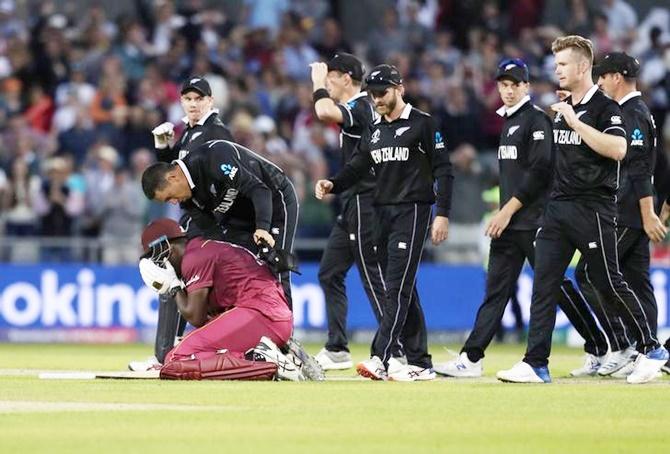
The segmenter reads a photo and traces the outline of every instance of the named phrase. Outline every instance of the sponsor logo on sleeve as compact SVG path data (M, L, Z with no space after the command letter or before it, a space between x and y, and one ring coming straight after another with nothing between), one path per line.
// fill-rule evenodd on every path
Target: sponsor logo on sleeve
M621 125L622 123L621 117L619 116L612 116L610 119L610 123L613 125Z
M443 137L439 131L436 131L435 134L435 149L444 149L445 146Z
M532 135L534 141L540 141L545 139L544 131L540 130L538 131L534 131Z
M238 168L229 164L221 164L220 168L224 174L224 175L229 176L230 179L233 180L235 176L238 171Z
M644 141L643 134L639 128L636 128L633 132L631 138L632 138L631 142L631 146L642 146L644 145Z

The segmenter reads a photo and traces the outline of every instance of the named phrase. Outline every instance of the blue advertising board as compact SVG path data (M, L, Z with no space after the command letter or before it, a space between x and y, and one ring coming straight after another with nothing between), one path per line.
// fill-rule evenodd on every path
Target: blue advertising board
M139 340L142 332L152 332L157 322L158 301L155 293L143 285L136 267L81 266L69 264L65 265L0 265L0 340L23 341L129 342ZM471 327L483 296L485 273L481 267L425 264L421 266L417 283L429 330L450 331L465 331ZM327 327L325 301L317 279L318 265L309 263L301 266L302 276L293 276L293 300L296 328L323 330ZM347 278L347 292L349 296L349 310L348 327L353 330L375 330L376 323L356 272L350 272ZM668 298L670 270L663 268L652 269L651 275L659 307L659 328L668 326ZM533 276L526 270L519 279L518 296L524 318L528 320ZM560 312L557 319L557 328L564 327L570 322ZM506 313L503 323L512 326L511 314Z

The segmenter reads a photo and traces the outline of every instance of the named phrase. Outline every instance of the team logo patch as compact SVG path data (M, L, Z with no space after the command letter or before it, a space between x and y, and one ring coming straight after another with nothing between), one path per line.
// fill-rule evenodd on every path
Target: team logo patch
M621 117L619 116L612 116L610 119L611 124L614 125L621 125L622 123Z
M445 146L443 138L440 132L436 130L435 135L435 149L443 149Z
M533 134L533 140L536 141L544 140L545 137L544 132L545 131L534 131Z
M632 135L631 146L643 146L644 144L642 131L638 128L637 128L633 131Z
M190 137L189 142L194 140L197 137L203 134L201 133L203 132L197 132L195 133Z
M582 116L588 112L586 111L581 111L577 113L576 114L576 118L578 119Z
M515 126L511 126L508 130L507 137L509 137L515 133L520 127L521 126L516 125Z
M194 84L200 81L202 79L198 78L194 78L189 81L190 84Z
M400 137L403 134L412 127L410 126L406 127L404 127L398 128L395 132L394 138Z
M230 179L233 180L238 170L238 168L229 164L221 164L220 168L224 174L224 175L229 176Z
M379 129L378 129L376 130L375 130L371 137L371 138L370 142L374 144L378 142L380 139L380 134L381 134Z
M508 71L513 68L517 66L514 64L507 64L509 65L505 66L505 71Z

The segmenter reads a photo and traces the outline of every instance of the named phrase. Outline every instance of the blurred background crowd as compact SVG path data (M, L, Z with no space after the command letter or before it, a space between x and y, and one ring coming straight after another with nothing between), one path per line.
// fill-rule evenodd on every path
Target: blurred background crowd
M0 259L8 261L77 260L129 263L137 261L139 231L148 220L162 215L177 217L176 207L148 203L138 183L142 172L154 159L151 129L165 120L183 126L178 87L190 75L204 75L210 83L217 108L238 142L264 155L284 168L298 188L301 206L297 245L302 258L318 253L337 213L336 200L324 205L313 198L313 181L336 172L340 165L338 128L318 122L313 115L309 62L329 60L338 50L356 53L371 67L381 62L394 63L405 77L406 100L437 117L454 164L455 180L450 240L441 248L432 250L434 260L481 263L484 218L496 205L497 140L503 120L494 113L501 104L493 77L498 63L505 57L522 57L531 69L533 101L544 108L557 100L550 43L558 36L575 33L592 39L598 55L620 49L638 57L642 66L639 83L666 144L670 131L666 118L670 103L670 2L609 0L219 0L117 0L113 2L0 0L0 223L4 231ZM667 247L662 244L655 249L656 261L668 261Z

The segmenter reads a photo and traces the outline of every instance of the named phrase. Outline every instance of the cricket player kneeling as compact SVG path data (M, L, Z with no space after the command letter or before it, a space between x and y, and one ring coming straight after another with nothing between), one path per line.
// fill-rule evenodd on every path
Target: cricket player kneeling
M149 224L142 233L142 244L145 252L139 266L143 281L159 294L174 294L181 315L196 328L168 353L159 375L164 379L198 380L203 379L232 380L236 379L263 380L276 378L296 381L305 380L300 368L276 347L286 344L290 337L293 324L292 315L280 284L266 264L244 248L230 243L199 238L187 239L179 225L171 219L159 219Z

